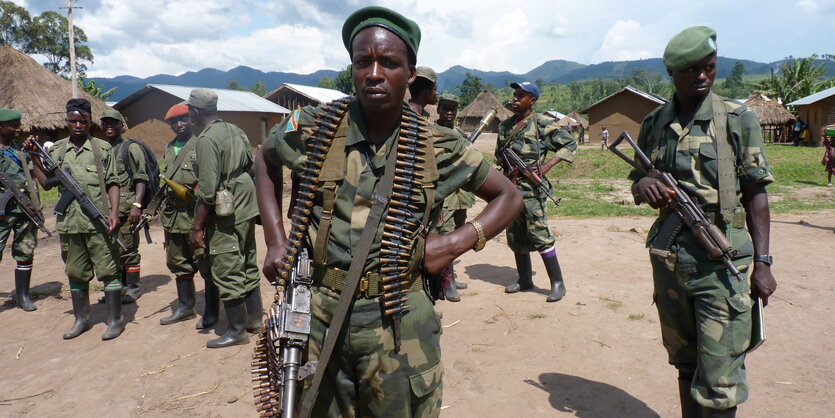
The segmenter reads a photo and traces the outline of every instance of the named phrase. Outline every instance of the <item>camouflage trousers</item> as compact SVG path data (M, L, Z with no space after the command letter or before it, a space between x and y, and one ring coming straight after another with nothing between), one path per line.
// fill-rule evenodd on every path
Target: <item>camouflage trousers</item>
M98 232L91 233L59 234L62 258L65 263L65 271L71 284L76 283L85 285L95 277L102 282L108 282L121 276L121 266L119 260L119 247L110 237Z
M534 197L524 199L523 209L507 228L506 232L508 245L514 253L525 254L535 251L540 252L550 248L555 244L555 239L548 227L546 207L546 200Z
M199 271L202 276L207 279L211 279L211 271L210 266L202 248L194 249L190 242L190 234L172 233L164 230L166 257L166 263L171 273L176 276L193 275Z
M441 322L426 293L418 291L410 294L410 310L401 317L401 350L394 352L393 320L382 315L380 303L377 299L359 298L355 300L336 345L321 384L319 395L311 416L322 417L439 417L441 404L443 367L441 361L440 344ZM307 360L316 360L320 354L326 332L338 302L339 293L324 287L314 287L312 294L312 331L306 354ZM302 394L302 400L312 379L307 379Z
M438 233L443 234L450 233L466 224L467 214L467 209L462 209L452 210L442 209L442 220L438 224L436 229Z
M691 395L700 405L716 409L728 409L748 399L748 387L744 362L745 352L749 346L752 330L751 310L753 301L749 293L750 285L748 278L740 282L725 269L695 273L686 273L675 267L675 261L651 255L654 284L654 298L659 315L663 342L669 356L669 362L685 375L692 374ZM749 268L741 267L744 277Z
M230 226L219 226L213 225L207 228L205 240L212 280L218 288L221 301L229 301L243 298L245 294L259 286L260 274L256 259L255 218Z
M17 261L25 262L33 259L34 251L37 245L37 229L28 219L24 214L12 213L8 216L0 219L0 260L2 260L3 255L7 241L11 233L14 232L14 236L11 250L13 258Z
M120 260L122 266L140 266L141 257L139 250L140 241L139 236L139 231L131 233L130 229L134 226L127 222L127 216L120 218L121 225L118 230L118 239L127 247L127 251L121 251Z

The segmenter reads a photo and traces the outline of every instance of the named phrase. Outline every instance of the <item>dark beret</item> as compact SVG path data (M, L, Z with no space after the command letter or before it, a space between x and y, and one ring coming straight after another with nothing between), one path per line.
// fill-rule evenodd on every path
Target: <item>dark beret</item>
M81 98L74 98L69 100L66 104L66 112L79 112L89 114L91 114L91 104L88 100Z
M360 9L351 14L346 20L342 29L342 36L344 44L349 53L352 53L352 42L357 33L363 29L372 26L377 26L382 27L392 32L402 39L413 54L417 55L421 37L420 27L413 21L394 11L383 7L375 6L368 6Z
M663 61L666 67L671 70L684 70L691 67L709 55L717 52L716 40L717 36L716 31L706 26L694 26L685 29L670 40L665 49L663 56Z

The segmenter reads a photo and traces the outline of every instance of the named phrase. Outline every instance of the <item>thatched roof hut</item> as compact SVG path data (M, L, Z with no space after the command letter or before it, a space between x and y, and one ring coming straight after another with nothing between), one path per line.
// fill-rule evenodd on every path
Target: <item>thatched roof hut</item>
M48 70L33 59L9 46L0 46L0 107L11 108L22 112L22 127L24 132L43 135L54 138L60 138L66 134L66 117L65 104L72 96L72 87L70 81L64 79ZM92 118L94 123L98 122L98 117L107 107L104 101L96 99L79 88L79 96L90 101L92 105Z
M589 126L589 122L584 118L580 116L577 112L572 112L557 121L557 126L562 127L566 127L570 125L576 126L578 124L582 126L584 130L587 130Z
M461 129L467 132L475 130L481 120L490 110L495 108L498 112L496 117L489 127L487 127L483 132L498 132L498 126L500 122L512 116L513 113L500 104L494 95L485 90L480 93L469 105L458 113L459 124Z
M744 103L756 113L760 122L763 137L766 142L775 142L788 141L790 130L789 125L793 124L796 119L794 115L778 102L760 93L752 93Z

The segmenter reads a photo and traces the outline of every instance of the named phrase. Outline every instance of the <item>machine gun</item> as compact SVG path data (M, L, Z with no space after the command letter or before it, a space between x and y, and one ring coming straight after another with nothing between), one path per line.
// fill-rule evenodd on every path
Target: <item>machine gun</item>
M527 178L557 206L560 205L561 198L557 199L551 196L549 188L541 177L535 173L530 165L525 164L519 156L509 147L505 147L500 150L502 157L504 167L522 174Z
M45 186L50 188L58 184L62 185L64 189L54 209L54 213L58 215L64 215L66 210L73 200L77 200L83 212L95 223L97 223L103 227L106 232L109 228L109 224L108 219L99 209L88 195L84 191L82 187L72 176L68 170L58 165L49 155L37 141L32 141L37 150L31 150L28 152L38 155L45 172L52 174L44 183ZM127 247L117 238L115 231L110 234L123 251L127 251ZM103 189L103 194L102 199L108 198Z
M15 201L24 214L30 221L34 225L49 236L52 237L52 232L45 227L45 221L41 210L33 205L29 197L19 189L17 184L8 173L0 172L0 184L2 184L4 190L0 197L0 216L7 216L7 206L11 200Z
M283 417L292 418L296 410L296 401L301 381L315 372L318 362L309 362L301 364L303 350L307 345L311 329L311 286L313 281L307 249L303 248L300 252L289 278L280 280L281 292L276 295L276 300L271 309L266 322L266 332L270 334L270 339L259 344L273 343L275 350L268 350L254 358L252 365L256 387L256 397L262 404L258 411L280 408ZM275 381L277 387L270 388L270 381ZM280 374L271 378L270 373ZM270 364L277 367L266 367Z
M149 226L150 219L157 215L163 202L167 195L168 190L166 188L170 189L175 197L187 203L194 203L194 193L186 186L165 177L161 174L160 177L163 180L164 184L157 192L152 199L143 213L142 218L138 223L131 227L130 232L135 233L144 227L145 233L145 237L148 244L152 243Z
M692 200L690 196L680 188L678 182L671 174L657 170L646 155L642 151L625 130L608 148L615 154L638 170L641 174L655 178L661 181L672 195L672 201L670 205L674 213L662 226L657 237L650 246L653 254L664 255L669 253L671 247L682 226L686 225L706 251L709 257L714 260L722 260L729 272L739 280L744 279L732 261L737 252L720 229L712 223L700 206ZM625 139L635 151L636 157L640 160L640 164L622 153L617 147ZM643 202L639 195L635 195L635 204L638 205Z
M474 143L474 142L482 132L486 128L487 128L496 116L497 114L497 109L493 108L484 116L475 130L470 134L468 138L469 142Z

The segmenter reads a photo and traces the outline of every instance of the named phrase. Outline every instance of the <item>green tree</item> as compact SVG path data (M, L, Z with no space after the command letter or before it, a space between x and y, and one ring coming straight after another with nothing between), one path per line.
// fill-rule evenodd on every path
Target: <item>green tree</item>
M337 88L335 81L326 76L324 76L317 84L318 87L329 89L336 90Z
M67 77L70 72L70 63L69 59L70 53L67 32L68 22L66 17L54 11L46 11L34 18L31 23L25 29L25 39L23 43L23 51L30 54L38 54L44 56L47 61L44 66L52 72ZM83 44L89 40L83 30L74 25L74 38L76 54L76 66L79 76L83 77L87 68L85 62L93 63L93 54L89 47Z
M241 85L238 81L233 79L227 84L226 89L232 90L247 91L249 90L247 89Z
M734 65L729 75L720 86L723 91L723 95L734 98L740 98L747 95L747 89L745 84L743 81L743 76L745 72L744 64L739 61L737 61Z
M471 103L481 91L485 90L486 87L480 77L471 74L467 72L460 88L460 107L462 109Z
M94 80L87 81L83 78L79 78L78 81L79 86L86 92L92 96L101 100L106 101L109 97L115 93L116 89L115 87L108 90L104 90L105 88L103 84L96 84Z
M255 94L259 96L264 97L268 92L267 93L266 86L261 81L257 81L251 88L250 91Z
M635 67L632 71L632 81L636 86L645 90L650 93L654 92L655 88L662 80L662 75L655 73L648 73L641 68Z
M780 98L787 103L820 91L829 86L829 80L821 80L825 70L823 63L815 65L814 61L819 57L815 53L809 57L796 59L789 57L782 65L778 74L772 71L771 76L755 86L770 96Z
M351 68L349 64L344 70L339 72L334 80L336 89L348 95L353 94L354 90L353 81L351 75Z
M31 17L26 9L9 1L0 1L0 46L7 45L20 49L25 45L26 33L26 29L31 23Z

